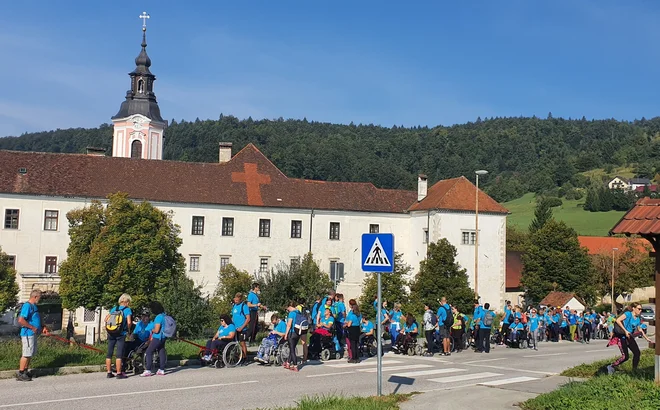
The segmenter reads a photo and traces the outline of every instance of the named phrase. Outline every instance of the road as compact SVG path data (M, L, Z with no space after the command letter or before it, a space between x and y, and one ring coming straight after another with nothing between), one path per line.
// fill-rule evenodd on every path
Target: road
M371 357L358 364L349 364L344 360L309 363L296 373L280 368L252 364L234 369L192 368L171 369L166 376L155 376L148 378L131 377L126 380L106 379L104 373L95 373L44 377L28 382L18 382L14 380L0 380L0 409L33 406L46 407L52 410L58 409L111 407L115 408L202 409L216 404L228 409L249 409L291 405L302 396L319 394L372 395L376 394L376 359ZM497 347L489 354L467 351L447 357L409 357L388 353L384 356L383 375L383 393L430 392L455 389L467 395L465 386L487 386L502 388L542 382L543 378L556 374L577 364L615 356L617 352L614 347L606 348L605 341L600 340L587 344L566 342L554 343L541 343L538 351ZM499 408L492 402L492 409Z

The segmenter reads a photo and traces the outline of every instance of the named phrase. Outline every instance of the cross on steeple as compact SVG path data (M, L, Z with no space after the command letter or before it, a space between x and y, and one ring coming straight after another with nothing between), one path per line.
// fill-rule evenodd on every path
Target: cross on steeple
M257 164L253 163L244 163L244 173L233 172L231 176L233 182L241 182L246 184L247 198L248 205L257 206L264 206L260 188L261 185L270 184L271 180L269 175L260 174L258 173Z
M143 11L143 13L138 17L143 20L143 27L142 25L143 31L146 31L146 20L150 18L150 16L145 12L147 11Z

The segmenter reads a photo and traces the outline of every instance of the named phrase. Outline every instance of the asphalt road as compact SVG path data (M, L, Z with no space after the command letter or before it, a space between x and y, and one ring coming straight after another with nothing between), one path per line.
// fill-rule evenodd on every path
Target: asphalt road
M198 368L180 368L168 370L167 376L153 376L149 378L131 377L126 380L106 379L104 373L94 373L36 378L31 382L20 382L13 380L0 380L0 409L38 406L49 409L100 408L202 409L217 406L227 409L253 409L296 404L296 400L305 395L325 394L354 395L374 395L376 391L376 358L369 358L358 364L349 364L344 360L332 360L324 363L311 362L296 373L277 367L266 367L256 364L230 369ZM588 344L566 342L554 343L541 343L538 351L511 349L498 346L488 354L469 351L447 357L411 357L386 353L383 363L383 393L434 392L457 389L464 396L466 386L487 386L501 388L511 385L520 386L543 383L545 378L577 364L615 356L617 352L614 347L606 348L606 341L599 340ZM455 406L451 408L467 408L467 406ZM470 398L462 397L463 403Z

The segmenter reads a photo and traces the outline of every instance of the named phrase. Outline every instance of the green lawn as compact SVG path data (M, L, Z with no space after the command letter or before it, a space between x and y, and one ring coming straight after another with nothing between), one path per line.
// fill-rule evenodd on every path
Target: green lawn
M563 204L561 207L553 208L553 214L556 220L564 221L578 232L579 235L594 236L606 236L624 214L624 212L617 211L601 212L592 212L584 211L579 204L584 204L584 198L580 200L567 200L563 199ZM508 218L508 224L516 226L520 228L527 229L534 217L534 210L536 205L534 193L529 193L518 199L503 204L511 213Z
M412 395L406 394L407 395L398 394L396 395L390 395L379 397L352 397L330 396L325 396L305 397L298 401L295 407L276 408L276 410L399 410L399 403L407 400Z
M610 409L643 410L656 410L660 408L660 388L654 384L654 351L646 348L642 353L638 372L632 372L631 365L632 358L627 362L612 376L603 373L604 367L612 362L615 358L595 362L590 364L582 364L571 369L564 371L562 375L571 377L590 378L583 382L571 382L550 393L544 394L522 403L521 408L525 410L587 410Z

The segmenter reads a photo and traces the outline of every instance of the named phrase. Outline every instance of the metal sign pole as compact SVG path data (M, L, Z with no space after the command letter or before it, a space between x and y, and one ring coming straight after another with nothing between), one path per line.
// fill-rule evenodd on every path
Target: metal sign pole
M377 301L378 305L377 314L377 325L379 331L377 337L377 396L382 396L382 335L383 329L381 328L382 318L382 295L381 274L379 271L377 274L378 278Z

